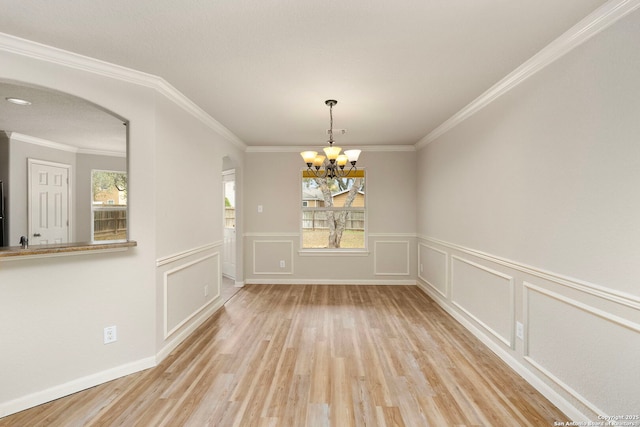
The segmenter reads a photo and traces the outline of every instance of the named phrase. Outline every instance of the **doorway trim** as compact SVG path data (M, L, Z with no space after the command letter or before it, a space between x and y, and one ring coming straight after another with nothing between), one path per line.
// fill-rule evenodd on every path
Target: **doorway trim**
M37 165L57 167L68 170L67 171L67 242L73 242L73 235L72 231L73 219L73 213L71 207L73 206L72 193L72 166L68 164L36 159L28 157L27 162L27 234L29 239L33 233L33 225L32 221L33 207L32 201L33 191L32 184L33 186L32 177L33 168Z
M237 274L236 268L237 264L237 215L236 190L236 168L222 171L222 186L223 208L222 229L223 227L223 244L222 251L223 255L222 260L222 275L235 281ZM225 200L227 195L226 186L229 182L233 182L233 187L234 201L233 206L235 210L235 217L233 230L230 231L226 226L225 209L226 205ZM232 244L228 246L228 237L232 238ZM226 261L231 259L230 263Z

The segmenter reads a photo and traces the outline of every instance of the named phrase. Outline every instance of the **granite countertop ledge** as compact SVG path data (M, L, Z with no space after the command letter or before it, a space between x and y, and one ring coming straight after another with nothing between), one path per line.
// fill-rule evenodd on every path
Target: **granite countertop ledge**
M35 256L56 255L61 255L65 254L70 255L74 253L78 254L95 251L103 251L124 250L128 248L137 246L137 242L129 240L127 241L102 243L100 242L82 242L59 244L32 245L24 249L20 246L4 247L0 248L0 259L6 258Z

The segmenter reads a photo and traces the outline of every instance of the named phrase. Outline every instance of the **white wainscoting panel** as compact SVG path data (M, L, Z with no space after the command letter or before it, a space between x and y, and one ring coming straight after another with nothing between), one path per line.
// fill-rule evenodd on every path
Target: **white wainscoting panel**
M164 335L165 339L171 335L219 297L221 288L220 252L215 252L178 266L164 273Z
M514 279L508 275L473 262L456 256L452 256L451 275L451 297L452 303L506 345L511 348L515 348L514 337L515 307L515 288Z
M526 328L525 360L535 367L595 413L604 415L602 408L607 408L608 415L621 415L640 410L640 364L637 359L640 354L640 325L599 309L524 281Z
M293 274L294 241L290 240L253 240L253 274L265 274L276 275ZM284 267L281 267L281 262L284 262Z
M374 275L410 275L410 268L409 264L410 258L410 246L409 241L376 241L374 244Z
M418 277L440 294L446 298L448 293L448 257L446 252L431 246L419 242L418 247Z
M564 412L569 420L595 419L599 415L608 416L619 415L640 408L640 394L637 387L640 382L640 363L636 362L640 350L640 297L633 295L470 248L426 236L418 236L418 262L426 266L424 253L435 254L432 258L448 257L448 296L442 295L433 284L442 278L435 279L426 272L418 275L420 288ZM515 317L510 321L516 307L523 309L518 315L524 326L524 346L515 347Z

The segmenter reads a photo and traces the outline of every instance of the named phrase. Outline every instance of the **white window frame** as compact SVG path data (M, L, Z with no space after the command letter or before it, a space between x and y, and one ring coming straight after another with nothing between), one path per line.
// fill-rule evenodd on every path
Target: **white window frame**
M369 254L368 235L368 229L367 192L365 192L365 202L364 207L313 207L303 206L302 193L302 184L303 174L305 170L301 170L299 174L299 207L300 205L299 218L299 231L300 229L299 249L298 253L302 256L334 256L337 254L351 256L366 256ZM350 211L364 212L364 248L303 248L303 218L304 212L315 211L335 211L339 212L347 210ZM358 169L364 172L365 188L367 184L369 174L363 169Z

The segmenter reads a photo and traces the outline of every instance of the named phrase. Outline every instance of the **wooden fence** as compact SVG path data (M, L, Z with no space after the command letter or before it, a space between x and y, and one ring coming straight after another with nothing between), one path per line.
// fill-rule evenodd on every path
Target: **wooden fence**
M303 229L309 229L313 230L318 229L327 229L328 225L326 211L303 211ZM348 211L345 229L350 230L364 230L364 212L358 211Z
M102 208L94 210L94 240L122 240L127 238L127 212L126 207L119 207L115 208Z
M328 229L328 225L326 211L303 211L303 229L309 229L313 230L318 229ZM348 214L345 229L364 231L365 219L365 214L361 211L350 211ZM224 219L226 228L235 228L236 223L235 208L231 207L225 207L225 217Z

